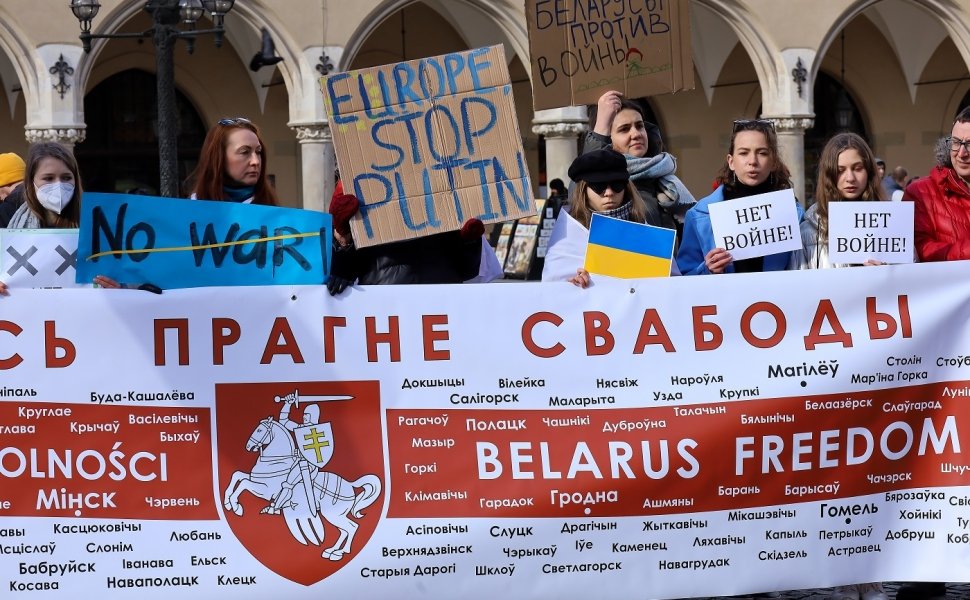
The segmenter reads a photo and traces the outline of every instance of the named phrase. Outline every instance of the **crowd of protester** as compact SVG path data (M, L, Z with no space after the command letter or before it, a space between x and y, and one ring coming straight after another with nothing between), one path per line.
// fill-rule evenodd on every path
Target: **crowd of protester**
M590 126L584 141L584 152L569 166L570 193L559 179L554 192L562 209L551 236L542 276L543 281L568 281L585 288L594 281L582 265L593 213L676 230L676 252L670 275L700 275L881 265L876 259L857 265L834 263L828 258L829 210L832 202L905 200L915 202L914 235L917 261L944 261L970 259L970 108L958 114L948 135L938 141L937 164L927 177L906 180L908 173L901 165L886 175L885 164L859 135L841 132L829 139L820 156L814 195L806 211L796 202L803 248L796 251L738 260L715 242L709 210L714 204L792 188L790 171L780 156L775 128L770 120L748 119L734 121L724 162L716 171L716 189L698 202L676 175L676 158L665 150L658 126L646 121L641 105L610 90L589 110ZM334 228L333 267L327 284L331 294L340 294L353 284L408 284L486 282L501 276L501 268L485 238L482 221L470 218L456 231L366 248L355 247L350 223L359 210L361 201L338 186L330 205ZM28 229L78 228L82 198L81 175L71 150L52 141L32 144L25 160L13 153L0 154L0 227ZM197 167L190 179L191 199L275 205L279 202L267 174L265 146L258 127L246 118L222 119L208 131ZM888 600L879 582L836 588L834 600ZM896 600L928 600L945 597L945 583L914 583L900 589ZM99 275L94 282L105 288L131 287ZM10 293L0 281L0 295ZM773 591L758 596L774 597Z

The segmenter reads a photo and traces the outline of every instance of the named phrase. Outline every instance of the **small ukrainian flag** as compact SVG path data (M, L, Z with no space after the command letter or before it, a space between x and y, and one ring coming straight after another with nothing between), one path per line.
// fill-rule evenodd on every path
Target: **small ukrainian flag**
M590 228L584 268L590 273L626 279L654 277L666 277L670 275L676 234L674 230L612 218L593 213Z

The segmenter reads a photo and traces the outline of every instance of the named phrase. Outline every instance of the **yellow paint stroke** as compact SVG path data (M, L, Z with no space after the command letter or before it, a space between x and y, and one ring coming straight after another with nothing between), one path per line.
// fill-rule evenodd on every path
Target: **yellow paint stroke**
M164 252L170 252L217 248L221 247L251 244L270 241L276 241L288 239L315 237L320 237L320 232L311 232L309 233L303 233L279 235L245 240L238 240L230 242L223 242L211 244L156 248L146 249L112 250L96 253L86 257L86 260L91 260L105 256L131 254L142 254Z

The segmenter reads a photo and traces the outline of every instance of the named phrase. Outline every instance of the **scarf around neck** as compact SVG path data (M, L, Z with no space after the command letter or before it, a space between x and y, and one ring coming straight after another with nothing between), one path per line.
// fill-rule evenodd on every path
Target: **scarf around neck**
M632 214L632 202L626 200L623 204L616 208L603 211L595 211L597 214L622 220L629 221Z
M674 175L676 168L676 159L666 151L651 157L637 157L630 155L624 155L630 177L635 183L656 180L661 190L657 197L661 207L670 208L677 204L693 205L696 201L680 180Z
M255 191L255 186L250 186L236 187L225 185L223 187L223 191L229 201L240 203L254 197Z
M38 216L31 211L25 200L13 214L7 226L10 229L40 229L44 227Z

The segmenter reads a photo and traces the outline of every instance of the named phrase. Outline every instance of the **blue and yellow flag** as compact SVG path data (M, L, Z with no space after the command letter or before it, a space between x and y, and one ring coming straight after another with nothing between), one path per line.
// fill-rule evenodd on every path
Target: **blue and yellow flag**
M676 231L664 228L612 218L593 213L590 228L584 268L590 273L628 279L634 278L665 277L670 275Z

